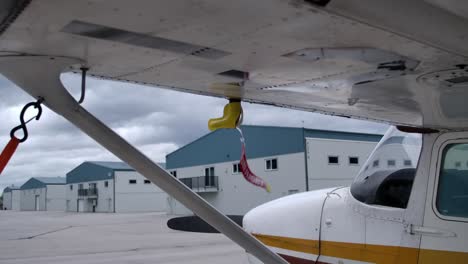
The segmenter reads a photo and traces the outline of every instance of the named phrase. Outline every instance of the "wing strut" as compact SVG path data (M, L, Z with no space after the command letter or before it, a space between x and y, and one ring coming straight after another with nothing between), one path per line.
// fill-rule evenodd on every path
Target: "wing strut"
M45 105L65 118L123 161L127 163L137 171L170 195L174 197L185 206L190 209L197 215L263 262L270 264L284 264L288 263L240 227L171 175L152 161L78 104L63 86L59 78L62 71L72 65L79 65L83 62L74 58L39 56L11 56L9 57L0 57L0 72L32 96L36 98L43 97Z

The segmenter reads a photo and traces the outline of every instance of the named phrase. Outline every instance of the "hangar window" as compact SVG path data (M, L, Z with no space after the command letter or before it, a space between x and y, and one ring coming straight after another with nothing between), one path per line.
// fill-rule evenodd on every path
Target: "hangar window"
M107 189L108 185L108 181L105 181L104 183L104 187L106 187Z
M349 164L352 165L359 165L359 158L357 157L349 157Z
M461 163L462 162L459 161L455 162L455 166L456 168L460 168L461 167Z
M404 162L404 166L410 166L411 168L412 164L412 161L408 159L405 159Z
M177 171L175 170L171 171L170 170L170 174L174 176L176 179L177 177Z
M144 184L151 184L151 181L146 179L144 180Z
M328 156L328 164L336 165L339 164L339 157L337 156Z
M212 187L216 186L216 183L217 179L215 176L215 167L209 167L205 168L205 175L204 179L205 183L205 187Z
M273 159L271 160L272 164L272 170L274 170L278 169L278 165L276 157L275 159Z
M420 134L406 133L397 130L396 128L392 127L387 132L378 145L366 163L365 168L371 162L372 168L367 169L362 169L351 186L351 192L354 198L361 202L371 205L376 205L400 208L406 208L410 195L416 171L416 165L419 159L421 150L422 138ZM395 166L378 166L374 166L375 162L384 158L393 160L402 159L411 161L411 166L395 162Z
M129 182L129 184L136 184L137 182L137 180L135 179L130 179Z
M234 163L233 165L232 172L233 174L237 174L240 173L240 163Z
M391 160L387 160L387 165L388 167L392 167L396 166L396 160L392 159Z
M374 160L372 166L373 167L378 167L379 165L379 160L377 159L378 160Z
M69 185L69 189L72 190L73 190L73 185L71 185L73 184Z
M468 144L448 144L445 148L442 154L441 168L439 174L438 190L437 193L436 206L439 213L446 216L468 218L468 169L462 169L461 166L457 166L458 161L453 161L461 158L466 159L468 158Z
M209 167L205 168L205 176L215 176L215 168L213 167Z
M267 171L276 170L278 169L278 163L277 158L272 158L274 159L266 159L265 162L265 167Z

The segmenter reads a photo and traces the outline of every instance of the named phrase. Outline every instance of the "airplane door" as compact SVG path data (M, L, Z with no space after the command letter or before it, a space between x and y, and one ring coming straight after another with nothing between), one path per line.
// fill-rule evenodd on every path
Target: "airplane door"
M424 218L422 226L412 226L412 234L421 235L421 247L419 257L419 263L468 263L468 133L448 133L440 136L434 145L432 152L431 165Z

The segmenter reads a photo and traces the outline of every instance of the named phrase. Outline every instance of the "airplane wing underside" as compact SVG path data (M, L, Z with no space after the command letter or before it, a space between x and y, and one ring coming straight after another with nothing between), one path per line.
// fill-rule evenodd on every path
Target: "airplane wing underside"
M241 98L246 101L405 125L441 128L468 128L468 111L464 99L468 94L468 46L465 41L468 36L467 4L432 0L425 1L343 0L320 1L278 0L244 0L230 1L208 0L132 0L94 0L82 1L60 0L8 0L1 4L7 12L0 13L0 55L42 55L81 58L90 69L89 73L97 77L143 84L205 95L232 98ZM81 65L71 65L69 70L78 72Z

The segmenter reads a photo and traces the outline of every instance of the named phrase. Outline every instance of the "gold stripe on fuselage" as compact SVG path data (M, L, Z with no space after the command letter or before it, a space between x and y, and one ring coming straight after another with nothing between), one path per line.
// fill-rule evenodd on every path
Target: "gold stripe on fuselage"
M422 263L426 264L455 263L468 263L468 253L460 252L442 251L403 247L396 246L368 245L356 243L352 243L328 241L324 241L320 242L321 250L320 254L324 256L374 263L391 264L411 264ZM257 234L252 234L266 245L274 247L299 252L317 255L319 254L319 240L313 240ZM418 253L420 258L418 263Z
M319 245L318 241L312 240L285 237L265 235L261 234L253 234L254 236L266 245L278 248L290 250L305 253L318 255L319 251Z

